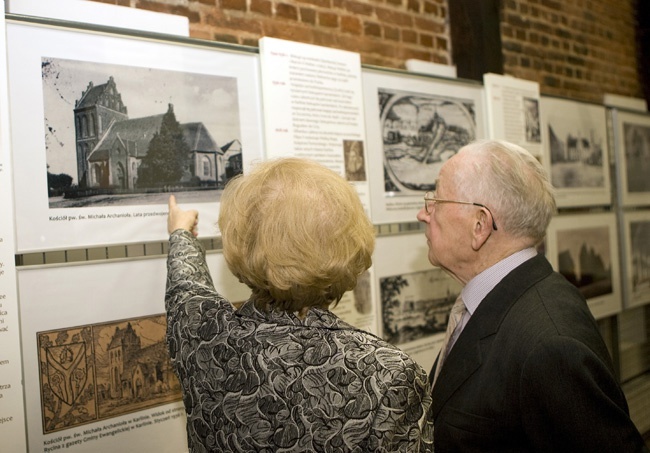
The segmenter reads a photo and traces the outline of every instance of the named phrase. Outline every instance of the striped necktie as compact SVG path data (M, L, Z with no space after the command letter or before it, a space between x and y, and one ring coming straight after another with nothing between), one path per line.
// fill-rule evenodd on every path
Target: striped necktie
M449 318L445 337L440 350L439 357L432 384L432 389L436 381L451 347L454 344L449 341L454 337L454 333L467 309L460 295L459 295L452 307Z

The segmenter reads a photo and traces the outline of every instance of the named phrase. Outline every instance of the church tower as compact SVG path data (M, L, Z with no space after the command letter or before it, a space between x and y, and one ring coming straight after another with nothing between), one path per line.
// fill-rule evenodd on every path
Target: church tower
M74 110L78 179L79 188L88 187L88 156L102 138L106 131L113 122L129 119L126 106L122 102L121 95L117 90L115 82L111 75L107 83L96 86L91 82L82 94L80 99L76 101Z

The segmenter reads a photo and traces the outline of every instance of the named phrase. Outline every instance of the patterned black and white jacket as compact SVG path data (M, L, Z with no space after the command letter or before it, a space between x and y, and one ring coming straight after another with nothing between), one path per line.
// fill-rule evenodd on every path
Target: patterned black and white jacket
M196 452L432 452L433 423L428 410L431 402L426 372L402 351L371 334L352 327L327 310L311 309L303 320L285 311L259 311L250 300L237 310L214 289L201 244L188 231L178 230L170 235L166 297L168 347L174 368L180 380L187 417L188 448Z

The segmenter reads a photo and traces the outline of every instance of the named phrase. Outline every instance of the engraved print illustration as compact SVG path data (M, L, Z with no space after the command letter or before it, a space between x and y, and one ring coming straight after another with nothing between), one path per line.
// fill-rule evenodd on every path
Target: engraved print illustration
M397 345L413 341L434 334L445 331L450 310L461 289L459 283L454 280L438 268L429 270L380 278L380 293L383 317L383 336L386 341Z
M171 366L164 338L166 323L164 314L100 324L68 328L37 333L38 344L43 428L44 434L180 400L180 386Z
M55 208L118 205L142 205L166 202L165 190L192 192L192 202L218 201L221 190L229 179L242 172L242 144L239 120L239 104L236 78L50 58L41 58L49 206Z
M378 98L380 110L384 158L384 180L386 196L407 195L435 189L435 180L443 163L457 152L462 147L476 138L476 119L474 101L458 99L438 95L414 93L387 89L378 89Z

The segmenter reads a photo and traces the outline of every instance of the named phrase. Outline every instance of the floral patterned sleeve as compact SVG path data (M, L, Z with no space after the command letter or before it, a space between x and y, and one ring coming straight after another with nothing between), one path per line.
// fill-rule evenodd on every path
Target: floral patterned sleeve
M170 235L167 265L167 283L165 305L168 312L175 310L186 298L201 294L208 296L217 296L205 258L205 252L200 242L189 232L180 228Z
M387 369L393 370L394 376L385 376L378 381L388 383L376 414L372 431L378 433L375 444L371 439L369 446L372 451L416 452L420 453L433 452L433 421L430 410L431 400L426 372L408 358L403 368L399 366L388 366ZM385 357L390 360L400 359L393 353ZM382 350L377 350L379 356Z
M214 321L214 313L225 308L229 313L233 310L231 304L215 290L205 258L205 252L200 242L188 231L180 229L175 231L170 235L167 265L167 276L165 302L167 314L167 341L171 359L180 375L185 372L184 367L181 361L195 348L201 340L201 332Z

